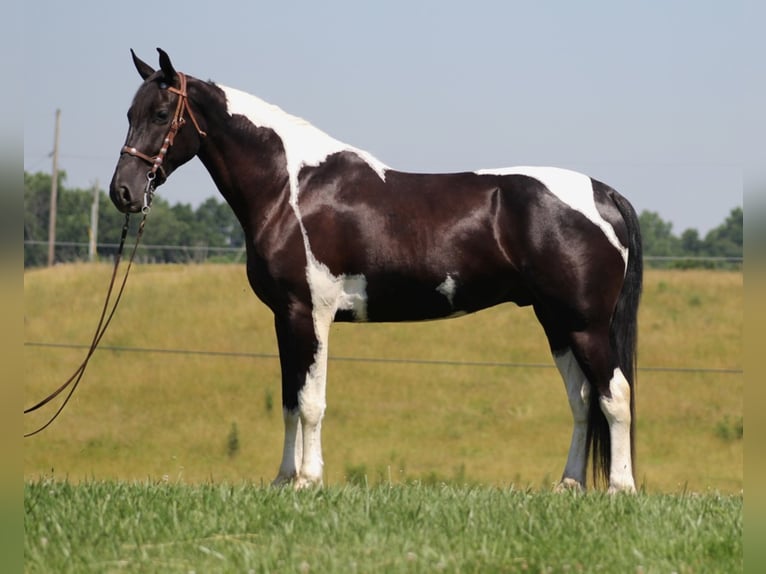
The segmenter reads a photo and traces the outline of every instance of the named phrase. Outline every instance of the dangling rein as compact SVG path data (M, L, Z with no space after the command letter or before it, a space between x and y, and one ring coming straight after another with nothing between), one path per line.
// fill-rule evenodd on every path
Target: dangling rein
M35 411L48 403L72 385L62 404L45 424L24 436L29 437L39 433L51 425L67 404L82 378L89 362L111 321L122 296L144 228L154 194L156 174L159 170L164 178L167 178L162 166L166 153L172 145L178 131L185 123L184 113L188 114L201 138L207 135L200 127L189 105L186 87L186 76L178 71L179 89L168 85L167 90L179 96L174 114L167 134L158 153L152 156L126 145L120 151L139 158L150 164L151 168L146 177L147 181L144 194L143 215L137 234L135 243L117 295L110 310L109 306L129 227L129 213L126 215L115 263L105 301L97 327L85 359L71 377L64 382L60 387L35 405L24 410L24 415Z
M119 246L106 298L99 320L98 325L85 358L73 375L69 378L57 389L35 405L24 410L24 415L33 412L47 404L71 386L65 400L45 424L33 431L23 436L30 437L39 433L52 424L66 406L80 382L88 364L110 323L123 294L129 273L133 263L149 211L151 195L146 199L142 217L137 234L135 243L125 273L110 311L109 306L122 256L129 227L129 214L126 215L122 230ZM147 186L147 192L151 186L150 182Z

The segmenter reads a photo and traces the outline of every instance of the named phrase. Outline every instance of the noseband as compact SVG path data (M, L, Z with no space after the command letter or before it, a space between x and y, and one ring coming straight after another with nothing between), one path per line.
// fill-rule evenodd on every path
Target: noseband
M176 134L185 123L184 113L187 112L199 135L204 138L207 134L200 127L189 104L186 88L186 76L182 73L176 72L179 82L179 88L168 86L167 90L179 96L177 102L175 111L167 134L158 153L152 157L131 146L125 145L121 150L121 154L125 153L141 159L150 164L151 168L146 174L147 182L144 195L144 204L142 211L146 213L150 207L155 187L154 182L157 171L160 171L164 180L167 176L162 165L166 154L173 144Z

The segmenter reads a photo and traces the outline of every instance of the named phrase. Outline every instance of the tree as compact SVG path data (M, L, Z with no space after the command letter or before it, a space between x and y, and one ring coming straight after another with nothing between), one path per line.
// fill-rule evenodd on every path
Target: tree
M732 210L726 220L719 226L711 230L706 236L704 241L705 249L707 255L722 257L741 257L743 253L743 211L741 207L737 207Z
M690 228L683 232L680 238L680 249L684 255L695 256L701 255L704 245L703 241L700 238L699 233L696 229Z
M24 241L46 242L48 238L48 231L50 207L51 175L40 172L33 174L24 172ZM24 256L24 262L25 266L47 265L47 246L41 243L34 245L25 245ZM63 182L66 176L64 172L59 171L59 195L63 186Z
M231 208L224 202L220 202L211 197L201 204L195 212L195 222L207 232L206 237L208 245L216 247L239 247L244 245L244 233Z
M645 255L656 256L671 256L680 254L680 240L672 234L672 223L663 221L657 212L648 211L644 211L639 215L639 220L643 244L643 251Z
M88 254L87 244L89 239L90 216L93 197L93 191L77 189L68 190L60 189L57 212L56 249L56 261L73 261L86 259ZM86 245L71 245L71 243L80 243Z
M150 217L145 228L143 240L145 246L163 246L152 250L147 253L148 260L156 262L177 263L188 262L190 258L189 251L177 248L191 245L189 240L191 235L190 224L191 206L171 206L163 197L155 196L152 205Z

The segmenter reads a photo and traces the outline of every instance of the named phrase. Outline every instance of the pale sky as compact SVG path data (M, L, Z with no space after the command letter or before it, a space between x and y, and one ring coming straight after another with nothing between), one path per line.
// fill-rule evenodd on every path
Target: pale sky
M444 172L523 165L552 165L579 170L616 187L640 212L648 208L672 223L676 235L691 227L703 234L723 221L733 207L742 206L741 110L743 5L739 2L676 1L650 2L593 1L487 2L454 3L429 1L217 2L121 2L28 0L25 4L24 59L24 166L27 171L50 171L56 108L61 108L60 168L67 172L66 187L107 187L127 131L126 111L140 82L130 58L129 48L156 68L158 45L168 52L177 70L247 91L304 118L336 138L369 152L394 169L422 172ZM178 170L158 192L169 201L196 204L218 192L197 159Z

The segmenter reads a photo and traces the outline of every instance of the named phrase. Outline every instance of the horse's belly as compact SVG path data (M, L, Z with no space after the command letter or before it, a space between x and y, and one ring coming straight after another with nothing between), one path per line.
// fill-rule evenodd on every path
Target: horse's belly
M367 286L363 295L365 311L363 314L355 310L339 307L334 320L344 322L393 322L424 321L461 316L506 302L514 301L521 305L527 304L523 297L517 296L518 290L508 281L479 282L472 284L465 284L457 277L446 275L441 282L431 281L415 281L411 279L389 277L384 281L371 281Z

